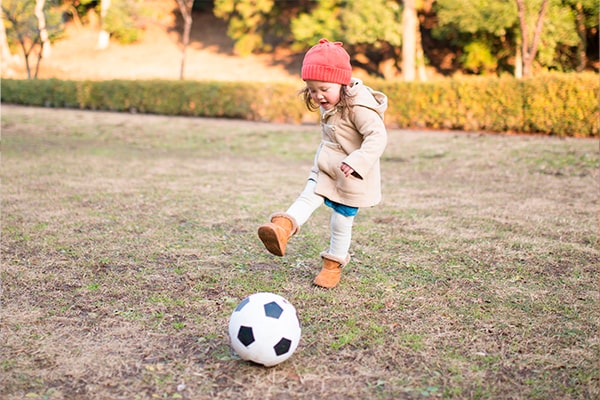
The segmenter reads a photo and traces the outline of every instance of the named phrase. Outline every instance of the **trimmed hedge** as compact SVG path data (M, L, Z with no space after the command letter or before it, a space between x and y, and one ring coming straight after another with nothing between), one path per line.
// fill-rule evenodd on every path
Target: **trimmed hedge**
M400 127L414 127L476 131L527 133L540 133L561 136L599 137L599 95L600 83L596 74L552 74L529 79L518 80L512 77L492 78L482 78L476 77L439 81L428 83L390 83L377 86L389 96L391 110L386 114L386 121Z
M3 79L1 83L1 102L36 106L134 112L173 115L234 118L254 120L296 122L300 120L303 112L297 99L294 94L299 88L292 85L270 85L248 83L220 82L172 81L159 80L137 81L114 80L104 81L63 81L54 79L46 80L19 80Z
M386 114L386 122L391 127L451 129L471 131L538 133L561 136L599 137L599 96L600 83L596 74L549 74L519 81L511 77L493 78L470 77L419 83L373 81L366 84L389 95L390 106ZM297 94L303 83L275 83L271 84L238 82L173 81L160 80L130 81L119 80L101 81L23 80L3 79L1 83L1 102L36 106L136 112L172 115L236 118L257 121L284 122L298 123L310 117Z

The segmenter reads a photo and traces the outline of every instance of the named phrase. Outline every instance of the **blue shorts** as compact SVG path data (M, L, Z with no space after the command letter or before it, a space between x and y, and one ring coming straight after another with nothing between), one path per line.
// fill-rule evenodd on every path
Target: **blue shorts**
M330 207L336 212L347 217L353 217L357 215L359 209L356 207L352 207L337 203L325 198L324 203L329 207Z

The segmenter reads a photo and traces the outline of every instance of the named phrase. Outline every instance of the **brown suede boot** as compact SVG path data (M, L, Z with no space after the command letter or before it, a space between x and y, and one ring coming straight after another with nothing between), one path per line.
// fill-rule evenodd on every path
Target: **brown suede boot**
M268 251L277 256L284 256L288 239L298 231L298 226L296 221L291 215L283 213L276 213L271 216L271 222L260 226L258 230L258 235Z
M323 264L322 269L319 273L314 280L314 284L321 287L326 288L333 288L340 282L342 269L349 261L349 255L345 260L339 257L334 256L326 253L322 253L321 256L323 260Z

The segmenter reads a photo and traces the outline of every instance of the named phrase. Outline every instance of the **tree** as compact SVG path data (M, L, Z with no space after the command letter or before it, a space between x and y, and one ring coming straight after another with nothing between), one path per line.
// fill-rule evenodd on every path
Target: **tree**
M275 17L276 13L274 9L275 4L275 0L215 0L213 12L215 16L224 19L228 21L227 35L235 41L234 50L238 55L247 55L253 52L268 49L264 40L272 24L270 23L271 19Z
M574 11L559 0L549 0L548 8L544 20L544 24L538 49L532 68L538 67L560 71L575 71L577 64L577 55L576 51L579 40L576 29L576 17ZM534 19L529 18L530 29L534 28ZM531 7L539 6L540 3L531 2Z
M343 42L350 53L354 65L381 77L394 78L401 69L406 80L426 79L423 46L421 42L421 31L426 35L423 40L437 39L440 48L444 47L448 54L456 55L452 65L474 74L482 74L510 72L521 77L526 62L529 74L531 69L538 67L563 71L584 69L590 41L598 39L598 0L519 0L525 16L527 36L525 48L523 41L522 22L516 0L319 0L315 1L301 0L285 2L269 0L215 0L214 14L228 21L228 34L235 42L235 51L239 54L247 54L254 51L271 51L271 46L265 42L290 44L293 50L303 51L323 37ZM541 9L546 2L540 34L536 36L536 12L526 12ZM531 58L534 43L538 43L535 53ZM427 26L422 30L421 26L425 21Z
M79 0L78 2L86 5L86 8L92 6L94 10L100 14L101 22L97 48L102 49L108 47L110 38L113 38L122 44L128 44L136 42L140 37L143 31L139 23L140 18L144 13L144 3L139 0L120 0L116 1L108 0Z
M7 21L9 26L8 35L15 36L19 43L23 52L28 79L32 79L32 75L30 63L30 57L34 49L40 41L39 31L35 17L33 7L33 3L29 2L9 1L3 0L2 7L3 14ZM39 63L41 59L41 51L40 51L33 77L37 78L37 74L39 69Z
M583 5L581 1L575 2L576 18L577 23L576 25L577 31L580 41L578 45L578 49L577 53L579 62L578 64L577 71L580 72L584 70L587 63L587 55L586 51L587 41L587 35L585 21L585 14L583 10Z
M6 24L6 32L8 40L18 43L21 48L24 58L28 79L37 78L41 61L43 57L42 44L42 39L39 20L36 16L38 4L38 0L3 0L1 6L2 11ZM48 41L62 31L62 24L59 12L53 8L48 7L48 3L45 3L42 12L44 16L44 25ZM38 55L35 64L35 69L32 75L32 67L30 58L34 55ZM50 3L51 7L55 5Z
M417 21L416 34L415 38L416 42L415 47L416 45L416 64L418 75L420 81L427 81L427 76L425 66L425 54L423 49L420 19L417 12ZM426 12L431 10L431 5L434 0L420 0L418 2L417 11L422 11Z
M398 70L397 66L400 55L398 51L402 44L401 17L401 7L396 1L382 0L355 0L351 2L340 0L321 0L311 9L307 12L301 13L291 21L292 34L297 46L303 48L314 44L322 37L337 41L342 41L352 54L354 63L368 71L387 78L392 78Z
M51 45L49 39L48 31L46 27L46 21L44 13L45 0L36 0L35 11L35 15L38 21L38 27L40 36L41 48L41 52L42 58L46 58L50 56L51 50Z
M577 42L574 16L570 9L560 0L518 0L522 5L521 17L515 0L437 0L436 5L438 24L433 32L435 36L457 47L458 59L466 70L475 73L484 73L510 71L518 77L523 77L526 62L528 70L527 74L531 74L535 62L543 68L561 70L572 70L573 58L570 54ZM531 13L526 10L544 10L542 19L540 13ZM527 61L523 57L529 57Z
M588 62L588 56L587 52L588 44L588 36L590 36L590 31L595 31L597 36L598 31L600 0L565 0L563 3L571 9L575 16L575 20L574 21L578 39L576 47L576 70L579 72L583 71L586 67Z
M356 0L343 5L341 11L342 39L355 53L355 58L364 58L374 67L366 68L368 72L373 72L382 77L391 79L396 77L399 67L399 61L401 57L401 47L403 43L401 19L402 10L398 2L386 0Z
M315 3L316 5L311 9L301 13L291 20L291 30L294 41L294 47L298 49L303 49L317 43L322 38L328 38L329 40L338 41L342 40L341 34L342 30L342 24L341 15L342 11L338 0L322 0Z
M402 37L400 21L401 7L397 0L332 0L277 2L273 0L215 0L213 12L218 17L228 21L228 34L235 42L234 49L237 54L248 54L254 51L270 51L273 43L290 43L293 50L304 50L324 37L336 41L342 41L353 56L353 62L370 72L374 72L381 76L394 77L398 70L399 50L402 43Z
M525 7L524 0L515 0L517 5L521 37L521 48L523 71L523 77L530 77L532 74L532 65L536 55L541 38L545 15L547 11L549 0L543 0L537 15L533 37L530 39L527 17L527 11Z
M97 47L99 49L104 49L108 48L110 41L110 34L107 30L107 17L111 4L111 0L100 0L100 24L101 26L98 38Z
M184 74L186 54L187 48L189 44L191 29L193 21L192 16L192 9L194 0L177 0L178 5L184 22L184 28L182 36L182 49L180 69L180 80L184 80Z
M12 59L12 54L9 46L4 23L4 13L0 7L0 37L1 55L3 63L11 59Z
M477 74L497 71L499 67L505 60L514 55L514 45L512 37L517 25L517 16L516 9L511 1L483 0L438 0L435 6L438 22L437 26L432 30L434 36L456 47L459 62L469 71Z
M404 0L404 7L402 15L402 21L403 33L402 37L403 41L402 46L402 70L405 81L414 81L416 76L416 47L417 41L416 36L419 25L417 13L415 4L415 0Z

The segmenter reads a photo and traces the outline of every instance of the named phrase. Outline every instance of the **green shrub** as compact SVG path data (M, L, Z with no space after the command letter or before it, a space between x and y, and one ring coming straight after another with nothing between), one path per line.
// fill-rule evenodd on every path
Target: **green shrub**
M491 78L487 77L472 77L422 83L395 83L371 82L370 85L386 93L390 101L390 108L386 114L386 121L393 126L444 129L458 129L472 131L542 133L561 136L576 136L597 137L599 129L598 94L600 86L596 74L550 74L534 78L519 80L512 77Z
M554 74L539 77L535 79L523 81L523 103L524 113L523 130L527 132L535 132L542 133L551 132L556 135L563 136L598 136L599 124L598 75L584 74Z
M542 133L553 135L597 137L599 128L598 96L599 84L596 74L549 74L530 79L518 80L511 77L493 78L460 78L421 83L372 81L366 84L387 94L390 106L386 114L386 121L390 127L411 128L456 129L471 131ZM257 121L299 123L305 119L306 111L298 93L303 84L199 81L175 81L159 80L137 81L113 80L105 81L16 80L3 79L1 83L1 102L50 107L60 107L206 117L236 118Z
M521 131L523 117L522 102L522 94L518 82L511 78L494 79L484 78L474 78L469 80L455 81L454 88L459 100L456 110L459 122L457 125L463 127L462 129L472 131L480 130L498 132Z

